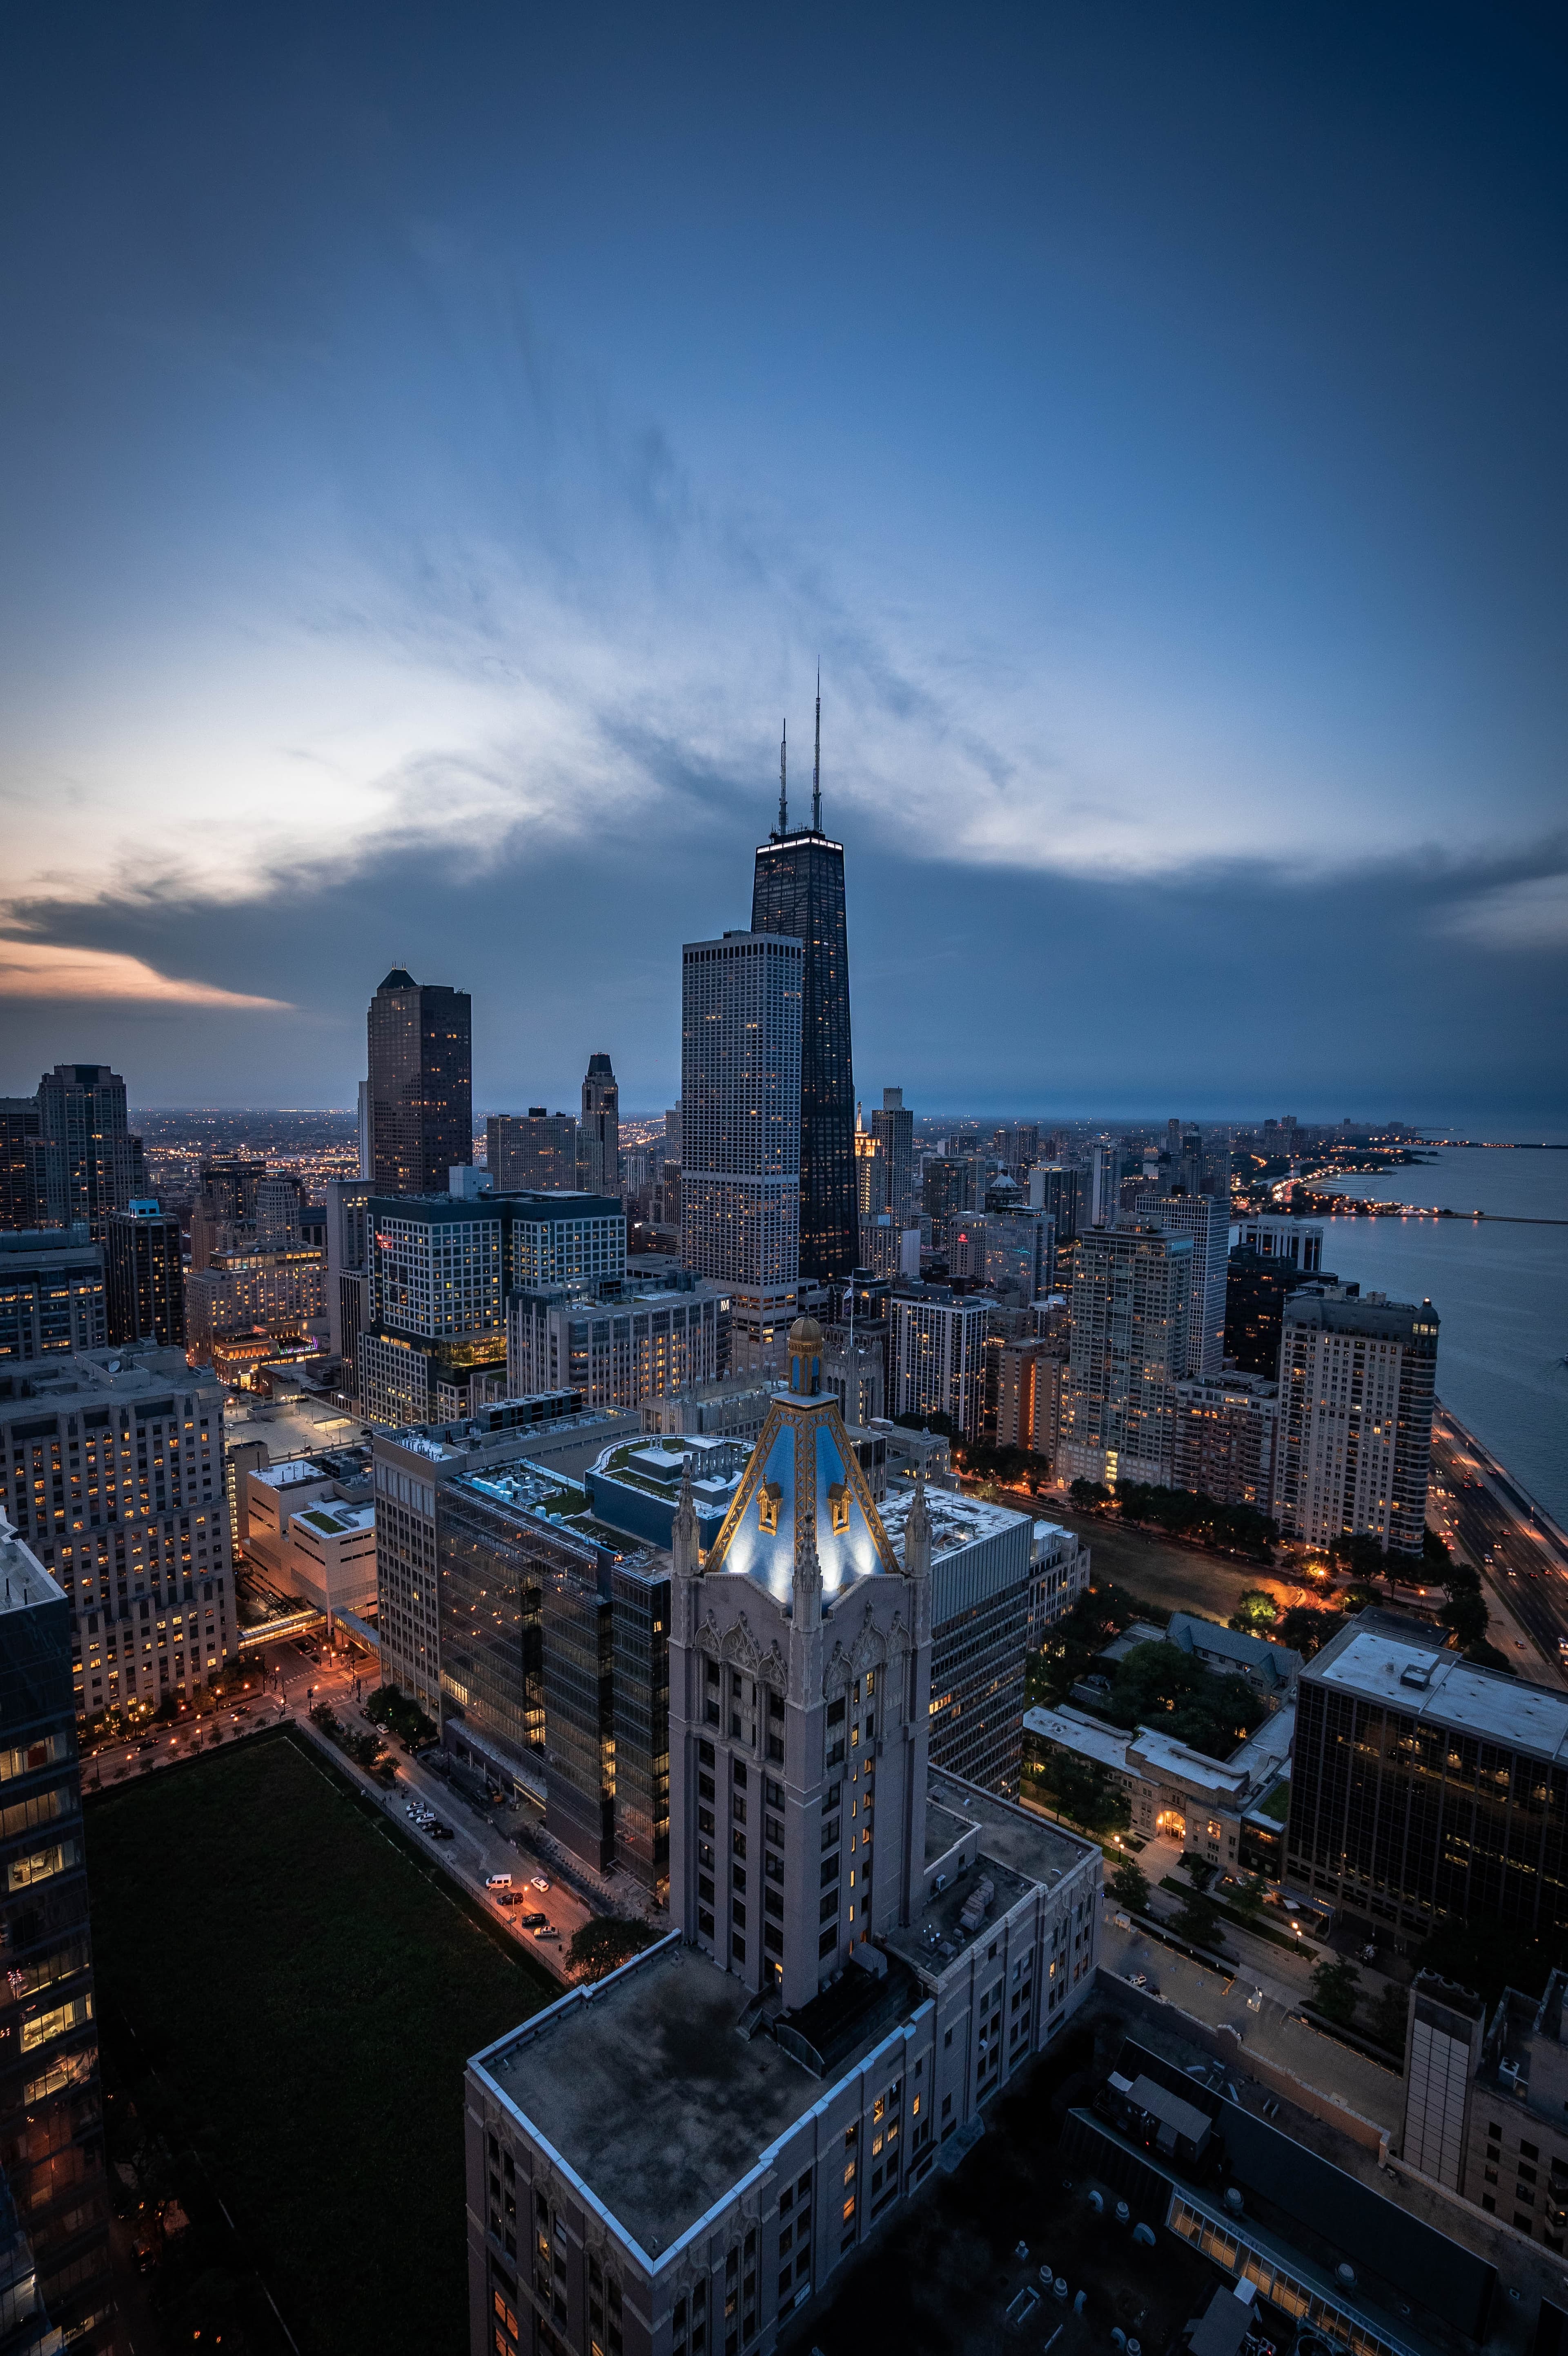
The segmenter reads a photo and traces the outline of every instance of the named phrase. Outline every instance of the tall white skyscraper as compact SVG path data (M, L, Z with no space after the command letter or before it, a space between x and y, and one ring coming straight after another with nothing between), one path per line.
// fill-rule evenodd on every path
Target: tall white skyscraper
M1230 1219L1229 1204L1201 1194L1162 1194L1152 1191L1136 1196L1132 1215L1136 1223L1190 1237L1193 1244L1189 1360L1185 1372L1190 1377L1215 1378L1222 1372Z
M799 1257L803 944L791 937L733 932L683 948L682 1052L682 1256L688 1269L731 1287L731 1357L735 1371L773 1370L779 1364L797 1294Z

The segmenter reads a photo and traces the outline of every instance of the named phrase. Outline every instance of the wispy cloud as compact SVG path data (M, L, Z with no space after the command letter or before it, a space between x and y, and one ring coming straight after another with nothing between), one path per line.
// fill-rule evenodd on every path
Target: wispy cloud
M286 1001L164 974L141 958L107 950L75 947L13 935L0 935L0 1000L37 999L69 1002L106 1001L117 1003L151 1003L272 1012L291 1012Z
M1505 951L1548 951L1568 948L1568 871L1518 878L1478 892L1445 910L1445 926L1449 932L1484 947Z

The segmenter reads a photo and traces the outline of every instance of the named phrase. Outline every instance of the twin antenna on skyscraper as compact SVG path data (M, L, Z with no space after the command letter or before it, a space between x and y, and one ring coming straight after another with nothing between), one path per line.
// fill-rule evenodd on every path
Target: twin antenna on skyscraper
M820 833L820 723L821 719L820 669L818 664L816 703L816 733L811 832ZM778 833L781 838L787 834L787 718L783 723L780 759L780 795Z

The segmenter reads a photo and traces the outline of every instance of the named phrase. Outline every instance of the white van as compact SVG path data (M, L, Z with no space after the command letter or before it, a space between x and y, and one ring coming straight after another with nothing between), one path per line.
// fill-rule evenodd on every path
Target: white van
M512 1876L506 1872L489 1874L485 1879L485 1888L494 1890L509 1890L512 1886Z

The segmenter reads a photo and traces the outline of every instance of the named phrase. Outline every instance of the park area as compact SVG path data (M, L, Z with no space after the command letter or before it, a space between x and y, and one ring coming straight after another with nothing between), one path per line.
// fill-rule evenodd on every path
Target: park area
M356 2349L461 2356L468 2343L462 2123L464 2061L560 1991L301 1737L283 1731L115 1790L90 1802L87 1820L95 1960L111 2108L110 2158L163 2169L194 2221L193 2247L145 2286L168 2346L189 2344L203 2318L230 2320L225 2344L260 2350L285 2345L269 2327L267 2293L304 2356Z

